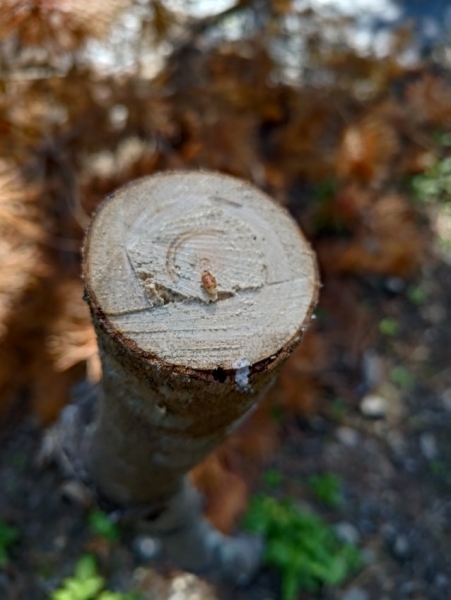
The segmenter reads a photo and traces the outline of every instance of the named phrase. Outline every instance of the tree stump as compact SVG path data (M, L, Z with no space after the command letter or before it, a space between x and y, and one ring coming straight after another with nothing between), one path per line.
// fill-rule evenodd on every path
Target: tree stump
M183 476L226 438L248 414L299 341L311 317L317 295L318 283L314 255L298 228L286 212L253 186L231 177L207 172L170 172L141 179L119 189L104 202L91 223L84 249L84 276L86 293L98 339L103 369L102 389L95 418L83 439L81 454L88 477L102 496L122 507L147 506L164 515L162 529L169 531L177 521L178 533L171 549L185 567L199 569L212 562L225 540L201 518L199 503ZM243 554L235 551L225 570L233 570ZM190 532L179 533L188 521Z

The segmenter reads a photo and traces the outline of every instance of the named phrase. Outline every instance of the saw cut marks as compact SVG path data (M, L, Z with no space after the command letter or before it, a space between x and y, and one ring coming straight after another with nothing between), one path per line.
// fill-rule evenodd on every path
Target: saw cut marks
M215 173L182 172L163 174L143 179L121 189L102 208L95 218L88 238L87 253L87 283L112 326L144 351L166 362L201 370L218 368L231 369L236 362L245 360L251 365L277 353L299 334L316 295L316 270L312 252L296 225L286 213L262 193L245 182Z
M126 241L126 250L132 265L141 282L152 281L158 288L167 290L166 298L180 299L197 299L204 302L211 302L211 296L200 283L202 272L207 271L215 274L218 296L230 295L240 290L260 287L265 284L266 275L264 254L260 249L258 241L258 233L249 225L216 205L217 201L208 199L187 198L180 206L176 205L162 213L154 214L152 203L145 207L141 215L129 230ZM148 288L144 287L153 306L155 306L155 298ZM246 249L246 254L242 256L242 249Z

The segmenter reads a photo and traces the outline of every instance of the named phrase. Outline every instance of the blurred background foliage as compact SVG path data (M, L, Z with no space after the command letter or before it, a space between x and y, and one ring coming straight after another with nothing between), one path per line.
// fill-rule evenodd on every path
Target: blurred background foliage
M0 8L0 427L5 439L24 416L31 413L43 427L53 422L70 397L72 386L83 377L95 383L101 376L96 344L80 281L81 242L89 217L107 194L134 178L169 169L213 169L251 181L286 207L306 232L318 255L324 286L316 324L284 369L278 383L244 427L192 474L195 482L207 496L207 514L222 531L230 531L246 507L250 486L283 437L283 414L302 416L325 412L340 421L340 397L354 404L376 384L368 370L368 351L379 337L387 340L398 332L396 311L382 322L377 300L379 292L408 286L414 303L422 294L414 279L437 255L433 230L446 241L451 217L443 198L449 191L451 92L445 49L424 45L413 21L402 19L409 3L400 3L400 26L388 31L376 20L366 42L358 18L299 0L241 0L221 3L150 0L2 0Z

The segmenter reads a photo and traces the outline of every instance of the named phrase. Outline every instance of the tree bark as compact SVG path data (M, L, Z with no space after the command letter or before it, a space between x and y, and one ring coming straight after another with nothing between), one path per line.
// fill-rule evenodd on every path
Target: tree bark
M101 390L94 420L86 427L81 439L80 459L88 477L100 496L127 510L146 505L154 517L154 529L166 539L166 546L184 567L199 570L217 564L222 571L233 571L240 560L245 572L255 569L255 559L245 559L254 542L239 543L218 533L202 518L199 498L186 482L185 474L216 448L247 415L301 338L316 302L318 285L314 255L293 220L264 194L240 180L212 173L178 172L143 178L120 189L101 206L88 230L84 251L84 276L86 293L98 339L103 371Z

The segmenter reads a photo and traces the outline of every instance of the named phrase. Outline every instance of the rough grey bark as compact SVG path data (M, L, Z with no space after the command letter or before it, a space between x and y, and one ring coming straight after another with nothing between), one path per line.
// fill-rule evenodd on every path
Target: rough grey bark
M215 567L239 580L247 577L256 567L260 546L254 540L223 537L203 519L199 497L186 481L185 474L216 448L250 411L301 338L316 302L318 283L313 253L294 222L284 211L252 186L233 178L211 173L177 172L141 179L117 191L100 207L87 234L84 257L85 290L97 334L103 369L102 383L94 418L83 427L72 418L72 430L79 430L79 461L83 472L101 497L129 511L143 507L152 517L152 526L181 566L197 571Z

